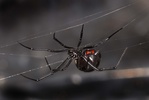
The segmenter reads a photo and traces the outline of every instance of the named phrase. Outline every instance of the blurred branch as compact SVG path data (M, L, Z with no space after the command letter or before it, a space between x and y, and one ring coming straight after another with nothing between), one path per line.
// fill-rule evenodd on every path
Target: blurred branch
M102 99L121 98L132 98L130 97L137 98L141 98L145 96L147 97L149 94L149 87L148 89L149 80L148 74L145 74L144 71L146 70L146 73L148 69L126 69L128 70L120 70L110 71L111 75L115 75L116 78L113 77L115 76L111 76L115 79L104 80L100 80L102 79L97 77L84 78L82 83L77 85L73 84L70 78L65 79L65 84L60 84L62 83L58 81L54 83L60 83L58 84L46 83L38 85L36 84L34 84L32 88L25 86L26 87L22 86L22 87L14 85L6 85L1 88L2 92L3 95L9 98L15 98L13 99L24 98L29 98L48 99L63 99L65 100L75 98L85 98L87 99L89 97L93 99L95 96L97 100L98 99Z

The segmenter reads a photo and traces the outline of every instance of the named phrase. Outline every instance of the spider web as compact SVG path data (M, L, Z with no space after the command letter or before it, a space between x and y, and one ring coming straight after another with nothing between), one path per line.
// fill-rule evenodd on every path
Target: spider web
M100 19L105 19L106 21L106 17L110 15L114 14L121 11L125 9L127 9L133 5L138 4L139 1L136 0L136 1L127 5L121 7L117 9L110 11L112 9L110 9L103 11L98 12L84 17L71 22L69 23L74 23L76 22L78 24L69 27L54 31L54 32L62 34L57 34L59 35L65 35L60 32L66 32L67 35L67 30L70 31L71 29L78 30L77 33L79 33L80 26L83 24L85 24L87 28L92 27L90 26L94 24L97 25L99 24L96 24L100 22L97 21ZM8 51L5 49L14 46L16 47L16 45L19 46L17 42L15 41L5 45L3 45L0 47L1 51L0 55L3 56L12 56L12 58L13 58L17 56L21 56L36 57L44 60L43 57L45 56L49 58L51 59L57 55L60 55L58 54L49 53L44 54L44 56L40 57L40 55L36 56L37 53L36 53L33 55L28 55L17 53L19 54L12 53L8 53L10 52L8 49ZM123 38L122 41L123 42L127 44L120 47L117 49L112 50L112 48L109 49L109 51L103 51L103 53L108 54L108 52L111 52L116 51L116 52L120 50L120 55L121 53L122 55L119 60L118 58L118 64L117 62L118 66L125 55L127 51L123 53L123 55L121 51L125 50L123 49L127 50L130 48L142 45L147 44L149 41L143 40L141 38L141 41L137 41L137 43L127 43L129 41L126 41L133 38L131 37L135 38L135 36L134 36L127 38ZM39 39L44 38L44 40L47 36L51 36L49 37L47 38L51 38L51 39L48 40L52 40L52 37L53 32L49 32L49 30L45 30L47 31L45 32L42 31L31 35L23 36L24 37L19 39L16 41L20 41L22 43L29 43L39 41ZM42 69L49 66L45 65L35 68L20 72L20 73L9 75L10 76L0 78L0 80L10 79L11 78L19 75L22 74L28 73L39 69ZM95 41L95 39L91 40L88 42L84 42L83 45L95 43L100 41L97 41L102 39L97 38ZM135 22L130 23L132 24L135 23L136 25L136 22L134 16L129 16L124 20L127 20L134 19L130 21L135 21ZM56 61L52 61L54 62L49 64L51 65L54 65L63 62L63 60L60 60ZM109 48L110 42L109 42L105 44L105 47L102 47L102 50L104 50L107 48ZM140 12L137 19L137 21L143 18L140 18L145 15L140 14ZM109 40L114 42L120 40L119 38L118 40L116 36L113 40ZM106 37L112 31L107 31L108 34L104 34L103 37ZM125 28L123 32L128 31ZM30 53L30 51L29 50L26 54ZM33 65L35 66L39 66L38 63L37 65ZM22 48L24 52L24 50L26 48ZM128 21L124 21L123 23L127 22ZM130 29L130 26L127 28ZM114 30L118 28L114 28L114 29ZM64 57L61 58L65 58L65 55ZM143 10L139 11L142 12L142 11ZM92 23L95 22L97 22L96 23ZM122 26L122 24L119 25ZM107 32L102 32L105 33ZM39 47L41 46L36 46ZM139 16L141 15L141 17ZM123 34L122 32L121 34ZM69 37L68 35L67 37ZM136 37L138 37L137 35ZM130 40L129 42L131 42ZM129 44L129 46L127 45ZM26 49L25 51L27 51ZM104 66L103 64L102 66ZM113 31L113 28L112 30ZM53 42L52 43L53 45ZM113 47L113 44L112 45ZM125 49L126 48L128 49Z
M109 15L124 9L130 6L131 6L136 3L140 1L134 0L136 1L132 3L127 5L114 10L110 12L109 11L110 10L112 9L110 9L103 11L98 12L84 17L79 19L77 19L66 24L68 24L72 23L86 19L89 20L82 23L72 26L62 29L54 31L55 33L59 33L59 32L71 29L82 25L82 24L86 24L101 18ZM53 34L53 32L50 32L49 34L49 30L45 30L47 31L42 31L31 35L23 36L23 38L17 40L19 41L23 42L22 43L26 41L30 41L34 39L46 36ZM6 45L1 46L0 49L8 47L14 45L19 44L15 41L10 41L12 42ZM106 13L100 16L97 14L101 14L104 13L104 12ZM97 16L99 17L93 18L90 17L94 16L92 17ZM47 34L41 35L39 35L45 33L48 32ZM90 20L86 18L91 18ZM33 38L28 38L31 37L32 37L33 35ZM34 36L37 35L39 36ZM108 14L107 12L108 11Z

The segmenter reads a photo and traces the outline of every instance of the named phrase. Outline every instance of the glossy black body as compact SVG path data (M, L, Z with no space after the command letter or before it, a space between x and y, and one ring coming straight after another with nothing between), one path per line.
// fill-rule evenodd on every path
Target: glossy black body
M78 69L85 72L91 72L95 70L87 63L90 62L93 66L95 66L97 69L100 63L101 57L101 56L100 52L96 52L93 54L87 54L86 56L86 52L88 50L84 50L86 51L83 51L83 53L82 53L84 57L89 61L87 62L80 56L76 58L78 59L75 60L75 63ZM93 50L92 48L91 50Z

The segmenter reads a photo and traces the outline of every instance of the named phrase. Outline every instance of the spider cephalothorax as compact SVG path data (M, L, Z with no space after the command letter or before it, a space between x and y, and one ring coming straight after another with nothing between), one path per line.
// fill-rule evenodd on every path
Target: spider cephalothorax
M55 52L59 53L60 52L66 52L68 53L68 57L57 67L55 68L57 69L52 69L49 64L47 58L45 57L46 62L48 66L51 71L52 72L38 79L34 79L26 76L22 74L21 75L26 78L36 81L39 81L59 71L63 71L64 70L69 66L72 61L73 60L74 60L77 68L82 71L86 72L90 72L96 70L96 71L111 70L116 69L118 64L117 65L113 67L103 68L98 68L98 67L100 63L101 58L101 54L98 49L97 52L94 48L99 46L100 45L101 45L107 41L117 33L124 28L130 23L132 22L132 21L128 23L124 26L120 28L114 32L109 36L102 41L101 41L98 43L90 45L83 46L83 47L81 46L80 48L81 42L82 44L82 40L83 34L84 24L82 25L81 32L79 40L77 47L73 47L67 46L60 41L55 37L55 32L53 35L53 39L62 46L65 48L63 49L59 49L55 50L49 49L37 49L30 47L27 46L19 42L18 43L22 46L30 50L37 51L42 51Z
M81 51L74 48L68 50L68 55L74 58L75 60L77 57L81 52Z

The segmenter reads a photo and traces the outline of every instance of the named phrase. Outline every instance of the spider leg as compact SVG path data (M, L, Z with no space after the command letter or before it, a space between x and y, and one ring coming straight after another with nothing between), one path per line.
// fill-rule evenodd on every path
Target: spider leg
M55 50L49 49L36 49L25 45L19 42L18 42L20 45L30 50L35 51L42 51L55 52L63 52L69 50L67 49L59 49Z
M50 74L44 75L44 76L37 79L32 78L24 75L25 74L19 74L25 78L32 80L37 82L46 78L50 76L51 75L53 75L53 73L48 73ZM48 62L47 58L45 57L46 62L50 70L51 70L50 64Z
M116 66L107 68L100 68L99 71L112 70L116 69L120 63L128 48L125 48L121 56L120 57L120 58L117 63Z
M22 74L19 74L25 78L38 82L54 74L52 73L48 73L50 74L44 75L44 76L37 79L31 78Z
M83 23L82 27L79 40L77 47L79 47L82 42L83 33L84 25Z
M93 48L98 47L98 46L103 44L109 40L116 34L122 30L126 27L131 23L135 21L136 18L133 19L129 22L120 28L115 31L110 35L109 36L98 43L94 45L92 45L84 46L83 49Z
M52 69L46 57L45 58L46 62L48 67L49 67L50 70L52 70Z
M66 70L69 66L73 59L70 59L64 68L61 69L61 71L62 71Z
M68 69L68 67L72 61L72 57L67 57L62 63L62 64L61 64L55 69L51 69L50 65L46 57L45 58L46 62L50 70L52 70L54 72L58 71L62 71L66 69L67 67ZM66 64L64 68L61 68L65 65L64 64Z
M120 57L119 61L117 62L116 66L107 68L97 68L93 65L91 64L87 58L82 55L81 56L94 70L99 71L112 70L116 69L120 63L122 59L128 48L125 48L121 56ZM98 54L98 51L97 52Z
M106 42L111 39L114 35L123 29L123 27L121 27L121 28L117 30L109 36L103 40L98 43L94 45L91 45L83 47L83 49L86 49L98 47L100 45Z
M112 70L116 69L118 67L114 67L104 68L100 68L100 69L95 67L95 66L90 63L86 58L82 56L82 57L94 70L99 71Z
M98 71L100 69L97 68L88 61L90 60L86 60L88 59L82 55L80 56L91 66L94 70Z
M53 72L62 71L68 67L72 61L72 57L68 56L58 67L52 70ZM63 68L62 68L64 65L66 66ZM67 65L65 65L65 64L66 64Z
M57 42L62 46L65 48L73 48L68 46L67 46L60 41L55 37L55 32L53 35L53 39Z
M24 74L19 74L25 78L38 82L54 74L55 73L59 71L62 71L67 68L70 64L72 60L72 57L68 57L65 59L65 61L56 68L56 69L52 69L52 72L43 76L44 76L37 79L36 79L26 76ZM51 70L50 64L48 62L47 58L45 57L46 62L50 70ZM66 66L63 69L61 69L64 65L66 63ZM68 61L68 62L67 62ZM67 63L66 62L67 62Z

